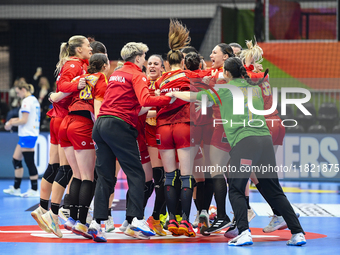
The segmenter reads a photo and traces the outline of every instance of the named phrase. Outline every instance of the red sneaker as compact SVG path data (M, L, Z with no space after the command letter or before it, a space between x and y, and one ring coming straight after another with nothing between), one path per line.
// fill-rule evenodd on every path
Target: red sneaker
M190 222L186 221L187 220L182 220L180 225L179 228L179 234L188 236L189 237L195 237L196 235L196 234Z

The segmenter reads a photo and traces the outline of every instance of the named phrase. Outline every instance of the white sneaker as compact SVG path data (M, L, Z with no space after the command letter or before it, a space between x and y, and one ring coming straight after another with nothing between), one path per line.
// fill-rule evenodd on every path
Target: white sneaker
M104 221L105 225L105 232L112 232L115 228L113 218L112 216L108 216L108 220Z
M206 210L202 210L200 215L199 216L199 223L201 223L200 233L202 234L203 233L209 228L211 227L210 221L209 219L209 215L207 211Z
M42 219L41 216L47 212L47 210L43 209L40 205L39 207L32 212L31 211L31 216L35 219L41 229L48 233L51 233L51 231Z
M272 217L272 219L268 225L264 228L263 227L263 232L266 233L270 233L276 230L280 229L284 229L283 227L287 228L286 222L285 221L282 216L278 216L274 215L269 217Z
M129 224L127 220L125 220L119 228L119 229L121 232L125 232L125 231L127 228Z
M248 223L254 218L255 218L256 215L253 209L251 208L249 209L248 210Z
M140 220L138 220L135 216L133 219L130 227L132 230L139 231L144 235L149 236L154 236L156 235L154 231L152 230L144 219Z
M306 244L306 240L304 235L301 231L300 233L294 234L292 235L291 239L287 241L287 245L292 246L301 246L305 244Z
M231 246L239 246L248 245L252 245L253 243L251 234L250 229L246 229L248 230L245 230L239 235L228 242L228 245Z
M197 228L199 223L199 217L200 215L198 210L196 216L195 214L195 219L192 224L193 228Z
M58 212L58 216L65 221L67 221L67 220L70 216L70 209L65 209L64 207L60 207Z
M145 235L141 232L143 231L139 231L135 229L132 229L130 224L129 224L124 232L125 235L139 239L146 240L150 239L150 236Z
M21 196L21 190L20 188L16 189L15 190L14 186L10 185L12 186L9 186L9 189L4 189L3 192L7 194L18 196Z
M93 219L93 217L91 213L90 212L89 210L88 212L86 220L86 223L90 225Z
M101 225L99 224L94 220L93 219L88 229L88 233L92 236L93 240L97 242L107 242L107 240L105 234L102 232Z
M49 211L42 215L41 217L44 222L53 233L60 238L63 236L59 227L58 222L58 215L54 215L50 209Z
M21 194L21 197L25 198L30 197L40 197L40 192L38 190L34 190L30 189L25 193Z

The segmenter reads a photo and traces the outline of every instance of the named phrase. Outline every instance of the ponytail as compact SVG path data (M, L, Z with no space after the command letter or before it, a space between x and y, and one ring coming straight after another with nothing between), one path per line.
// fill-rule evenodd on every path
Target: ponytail
M32 94L34 93L34 86L32 84L28 84L24 82L20 82L16 85L14 86L21 90L24 88L24 89Z

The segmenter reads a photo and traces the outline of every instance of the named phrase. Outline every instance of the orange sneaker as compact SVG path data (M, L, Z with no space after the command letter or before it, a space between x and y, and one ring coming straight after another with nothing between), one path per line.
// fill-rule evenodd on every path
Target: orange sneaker
M147 221L147 222L149 226L157 235L161 236L165 236L167 235L165 231L164 231L162 226L160 222L160 220L156 220L152 217L154 216L150 216Z
M192 226L191 223L185 220L182 220L178 230L179 234L188 236L189 237L195 237L196 235L195 231L194 231Z
M173 236L179 236L182 234L179 234L179 226L177 221L173 219L171 220L169 220L168 228L168 232L169 231L171 232Z

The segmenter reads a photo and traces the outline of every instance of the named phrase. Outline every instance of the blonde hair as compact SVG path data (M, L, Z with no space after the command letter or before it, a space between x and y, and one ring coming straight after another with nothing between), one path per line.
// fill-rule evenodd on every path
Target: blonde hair
M24 88L25 89L32 94L34 93L34 86L32 84L28 84L24 82L20 82L14 86L21 90Z
M149 49L147 45L140 42L139 43L135 42L130 42L125 45L124 46L121 51L121 56L124 61L134 62L135 57L138 55L142 55L149 50Z
M263 51L261 47L257 45L256 39L254 37L254 46L251 39L250 41L246 40L246 43L247 49L242 50L239 57L242 61L242 63L248 66L251 64L257 63L261 63L263 61L262 54L263 56Z
M167 55L167 59L170 65L178 64L182 61L183 57L183 53L179 50L189 45L191 38L190 38L188 29L184 25L183 27L182 23L177 20L171 19L170 21L168 39L169 46L170 50Z
M57 62L55 73L58 74L60 71L62 67L72 56L76 56L77 53L76 50L77 47L82 47L83 43L84 45L84 40L86 40L88 39L84 36L78 35L74 35L76 36L72 36L68 41L69 42L63 42L60 47L59 60L58 64Z
M124 63L122 61L118 61L117 64L116 68L113 70L116 71L123 67Z

